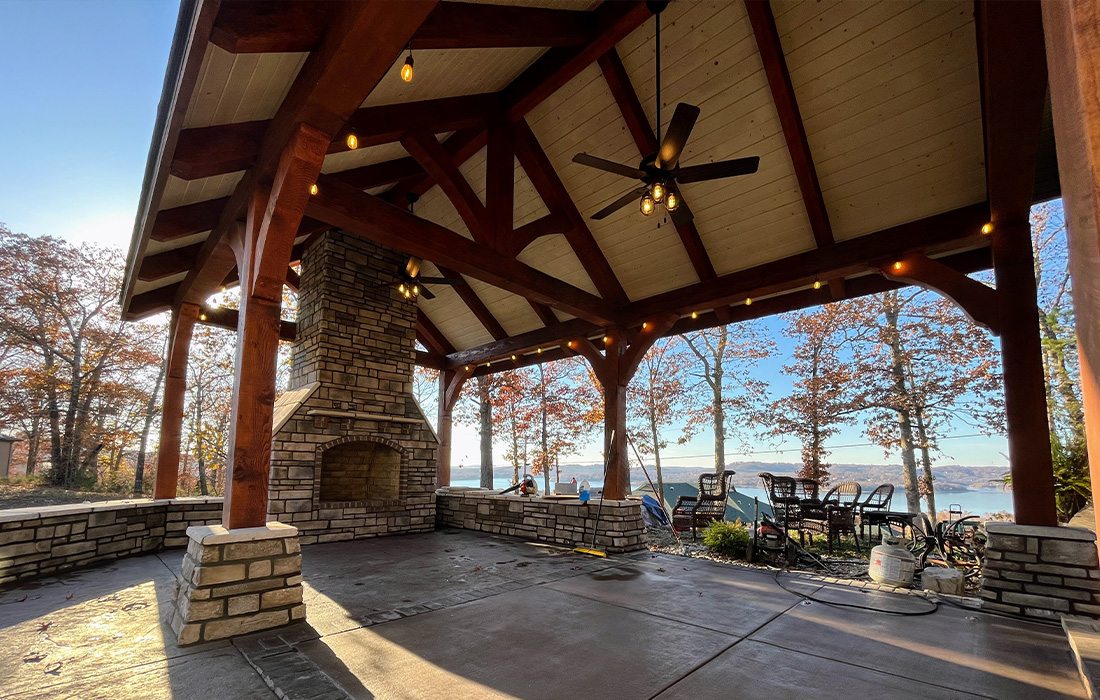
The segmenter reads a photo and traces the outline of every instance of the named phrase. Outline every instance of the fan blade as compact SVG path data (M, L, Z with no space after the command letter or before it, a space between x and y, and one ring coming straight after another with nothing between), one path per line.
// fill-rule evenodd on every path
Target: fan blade
M419 289L419 296L430 300L437 298L425 285L421 285Z
M737 159L721 161L682 168L677 172L676 181L683 183L689 183L751 174L757 172L760 159L756 156Z
M415 278L419 273L422 261L416 257L410 257L406 265L406 272L409 277Z
M698 107L684 103L678 103L659 150L659 166L667 170L675 167L684 148L700 112Z
M426 284L433 284L456 285L466 284L465 280L461 278L439 277L418 277L419 282Z
M591 218L595 220L600 220L605 218L616 211L636 200L645 192L647 191L647 187L640 187L625 194L621 197L594 214Z
M578 153L573 158L573 162L577 163L622 176L639 179L644 178L647 173L637 168L624 165L590 155L586 153Z
M674 223L678 225L682 225L691 222L694 217L693 213L685 202L681 199L680 203L676 210L670 212L670 216Z

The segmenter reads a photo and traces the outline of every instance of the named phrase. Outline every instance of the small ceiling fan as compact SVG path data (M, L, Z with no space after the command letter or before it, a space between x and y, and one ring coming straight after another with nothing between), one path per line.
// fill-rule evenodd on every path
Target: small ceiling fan
M399 271L396 276L397 290L405 299L414 299L421 296L427 299L434 299L435 295L426 287L427 284L458 285L466 283L462 278L440 277L424 277L420 275L422 260L414 256L410 256L403 270ZM407 193L408 211L413 214L415 204L420 197L416 193L411 192Z
M628 192L592 215L592 219L601 220L638 199L642 215L652 216L662 204L676 222L692 220L693 216L688 208L682 202L676 186L680 184L719 179L755 173L759 166L759 156L754 156L684 167L680 166L679 159L700 113L699 107L684 103L678 103L663 141L660 134L661 120L661 69L660 14L667 5L667 0L651 0L647 4L655 15L656 29L656 129L658 151L644 157L637 167L621 164L584 153L574 155L573 162L615 174L638 179L642 182L642 186Z

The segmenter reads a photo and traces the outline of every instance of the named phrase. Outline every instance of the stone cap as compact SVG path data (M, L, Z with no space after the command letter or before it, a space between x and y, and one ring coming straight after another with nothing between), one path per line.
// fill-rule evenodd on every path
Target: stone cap
M145 507L154 507L175 504L222 504L223 497L184 497L173 499L128 499L87 503L65 504L49 506L36 506L21 508L0 510L0 523L60 516L89 514L99 512Z
M1021 525L1010 522L994 522L985 523L985 529L988 534L1034 537L1049 539L1057 539L1092 542L1096 540L1096 534L1083 528L1060 526L1037 526Z
M298 535L298 528L272 520L264 526L259 527L228 529L221 525L189 526L186 531L189 538L205 545L213 545L294 537Z
M527 503L548 504L556 504L574 506L583 505L577 497L569 498L550 498L523 496L514 493L502 494L490 490L473 487L442 487L436 490L437 496L444 496L488 500L503 500ZM641 506L641 501L637 499L629 499L617 500L594 497L587 503L591 506L597 506L601 500L608 507Z

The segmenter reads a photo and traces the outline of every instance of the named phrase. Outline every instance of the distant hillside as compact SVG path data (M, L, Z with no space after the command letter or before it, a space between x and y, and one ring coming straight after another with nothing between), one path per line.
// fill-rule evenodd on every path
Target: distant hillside
M1002 466L976 466L944 465L933 468L937 490L942 493L960 491L1002 489L1001 477L1009 470ZM902 465L879 465L835 464L830 467L831 483L852 480L865 485L891 483L900 486L902 482ZM761 471L791 476L801 468L801 464L751 461L730 463L727 468L735 470L734 484L739 487L760 487L758 475ZM575 476L577 479L602 480L602 464L567 464L560 467L563 481ZM703 467L667 465L662 469L665 482L680 481L695 483L700 474L711 470ZM452 480L478 480L480 473L479 466L452 468ZM631 478L634 483L644 482L646 476L637 465L632 464ZM494 468L496 478L510 478L512 474L511 466ZM649 466L650 477L656 478L652 466Z

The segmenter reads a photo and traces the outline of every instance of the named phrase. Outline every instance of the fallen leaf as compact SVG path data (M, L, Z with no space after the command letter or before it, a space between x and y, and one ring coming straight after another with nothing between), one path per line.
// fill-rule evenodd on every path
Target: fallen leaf
M75 593L71 592L66 596L66 600L72 600L74 596L74 594Z
M52 622L39 623L37 631L40 633L44 633L49 629L52 624Z

